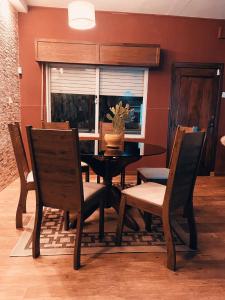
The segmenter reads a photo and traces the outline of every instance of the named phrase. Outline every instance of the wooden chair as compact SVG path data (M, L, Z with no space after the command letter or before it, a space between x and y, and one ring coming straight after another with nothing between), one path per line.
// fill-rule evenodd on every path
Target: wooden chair
M70 126L69 121L61 122L50 122L42 121L42 128L45 129L56 129L63 130L70 129ZM89 165L84 162L81 161L81 165L82 173L85 173L85 181L88 182L89 182L90 178L90 170Z
M127 205L135 207L152 214L159 215L162 219L167 251L167 267L172 270L175 270L176 266L176 256L174 238L172 234L172 230L179 230L179 234L181 229L175 221L175 212L185 209L190 232L189 245L191 249L197 249L197 235L194 217L192 195L196 178L205 137L205 132L195 132L187 133L183 130L179 130L177 133L171 162L171 166L168 179L167 186L152 182L147 182L122 191L122 199L120 205L120 209L117 230L117 244L121 244L122 233L125 211Z
M86 182L82 183L82 178L80 166L79 141L77 129L67 130L53 130L33 129L28 125L27 130L28 140L34 177L36 193L36 208L35 221L33 235L32 253L34 258L40 256L40 234L43 210L43 206L59 209L66 211L72 210L77 213L77 224L75 245L74 252L74 268L77 269L80 267L80 262L81 240L84 219L88 216L100 206L100 216L99 229L100 237L103 237L104 219L104 206L105 186L101 184Z
M20 194L17 208L16 213L16 228L22 228L23 226L23 213L26 213L26 202L28 191L33 190L35 189L34 185L33 174L29 167L23 142L19 123L11 123L13 124L8 124L8 127L14 152L20 179Z
M141 184L142 181L146 182L150 182L149 181L158 183L166 185L167 183L169 172L169 170L171 162L171 158L173 154L173 146L170 159L169 166L168 168L147 168L149 167L139 168L137 170L137 184ZM193 131L193 127L187 127L178 125L177 128L175 135L174 141L175 141L176 135L178 130L181 129L185 130L187 132L191 132Z
M106 144L104 139L104 135L107 133L112 133L112 128L113 130L112 123L102 122L100 124L100 132L99 149L102 150L106 150ZM123 190L125 186L125 167L121 173L121 177L120 184ZM120 149L122 150L124 147L124 137L122 141L121 139L121 145ZM100 180L100 176L98 175L97 175L97 181L99 184Z
M61 122L50 122L42 121L41 125L42 124L41 128L42 127L44 129L54 129L65 130L70 129L70 126L69 121Z

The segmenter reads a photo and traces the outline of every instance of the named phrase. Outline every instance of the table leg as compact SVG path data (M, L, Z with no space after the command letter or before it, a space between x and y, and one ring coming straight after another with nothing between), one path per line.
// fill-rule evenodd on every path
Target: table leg
M131 214L131 208L128 206L126 210L126 212L124 220L125 225L129 228L135 231L139 231L139 226ZM111 204L111 205L115 210L117 213L118 215L119 213L120 203L121 193L119 189L117 187L113 186L111 188L111 192L113 196L113 200Z

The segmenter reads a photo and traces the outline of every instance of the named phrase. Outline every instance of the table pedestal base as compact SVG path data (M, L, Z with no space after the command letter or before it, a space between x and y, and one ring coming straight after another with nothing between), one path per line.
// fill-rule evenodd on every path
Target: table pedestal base
M116 158L112 157L104 157L104 159L99 158L94 156L92 157L88 156L88 157L82 156L82 160L89 164L96 174L102 177L107 190L107 198L105 201L105 208L113 207L117 213L119 213L120 201L121 193L119 189L112 184L112 178L119 175L126 166L133 162L137 161L142 157L120 157ZM125 225L133 230L138 231L139 227L138 225L129 212L129 207L125 217ZM92 210L89 215L93 212Z

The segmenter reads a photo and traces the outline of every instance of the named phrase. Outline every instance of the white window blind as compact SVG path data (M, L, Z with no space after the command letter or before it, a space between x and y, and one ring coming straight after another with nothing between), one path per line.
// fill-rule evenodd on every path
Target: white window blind
M96 95L96 68L89 66L83 66L69 65L71 66L61 65L55 68L54 65L50 67L50 85L51 93L77 94L92 95Z
M100 69L100 95L117 96L142 97L143 97L144 89L144 69L139 68L111 67L104 67Z

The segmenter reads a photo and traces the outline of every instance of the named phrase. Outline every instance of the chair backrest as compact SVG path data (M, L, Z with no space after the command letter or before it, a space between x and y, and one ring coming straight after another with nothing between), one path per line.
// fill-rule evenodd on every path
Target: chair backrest
M27 176L30 171L23 142L21 132L19 123L15 122L17 123L14 123L8 124L8 127L14 152L18 170L20 178L23 183L27 182L26 181Z
M66 210L81 210L84 202L82 181L80 163L79 146L78 129L67 130L37 129L27 126L27 134L30 151L32 166L37 197L39 204L50 207Z
M186 132L185 130L179 129L176 135L176 139L174 145L173 155L169 174L165 196L163 205L163 209L164 209L169 213L176 209L180 207L186 207L191 200L195 182L197 175L198 169L203 147L205 140L205 131L193 132Z
M193 132L193 127L190 127L178 125L176 129L175 136L174 135L174 140L173 144L170 158L169 162L169 166L168 167L170 168L172 158L174 150L174 147L176 139L177 134L179 130L184 130L186 132Z
M112 133L113 129L113 126L111 122L110 123L106 122L100 122L100 134L99 149L102 150L106 150L106 144L104 138L105 134L110 133ZM119 149L122 150L123 150L124 146L124 134L121 140L121 144Z
M70 126L69 121L61 122L48 122L42 121L42 128L45 129L59 129L63 130L70 129Z

